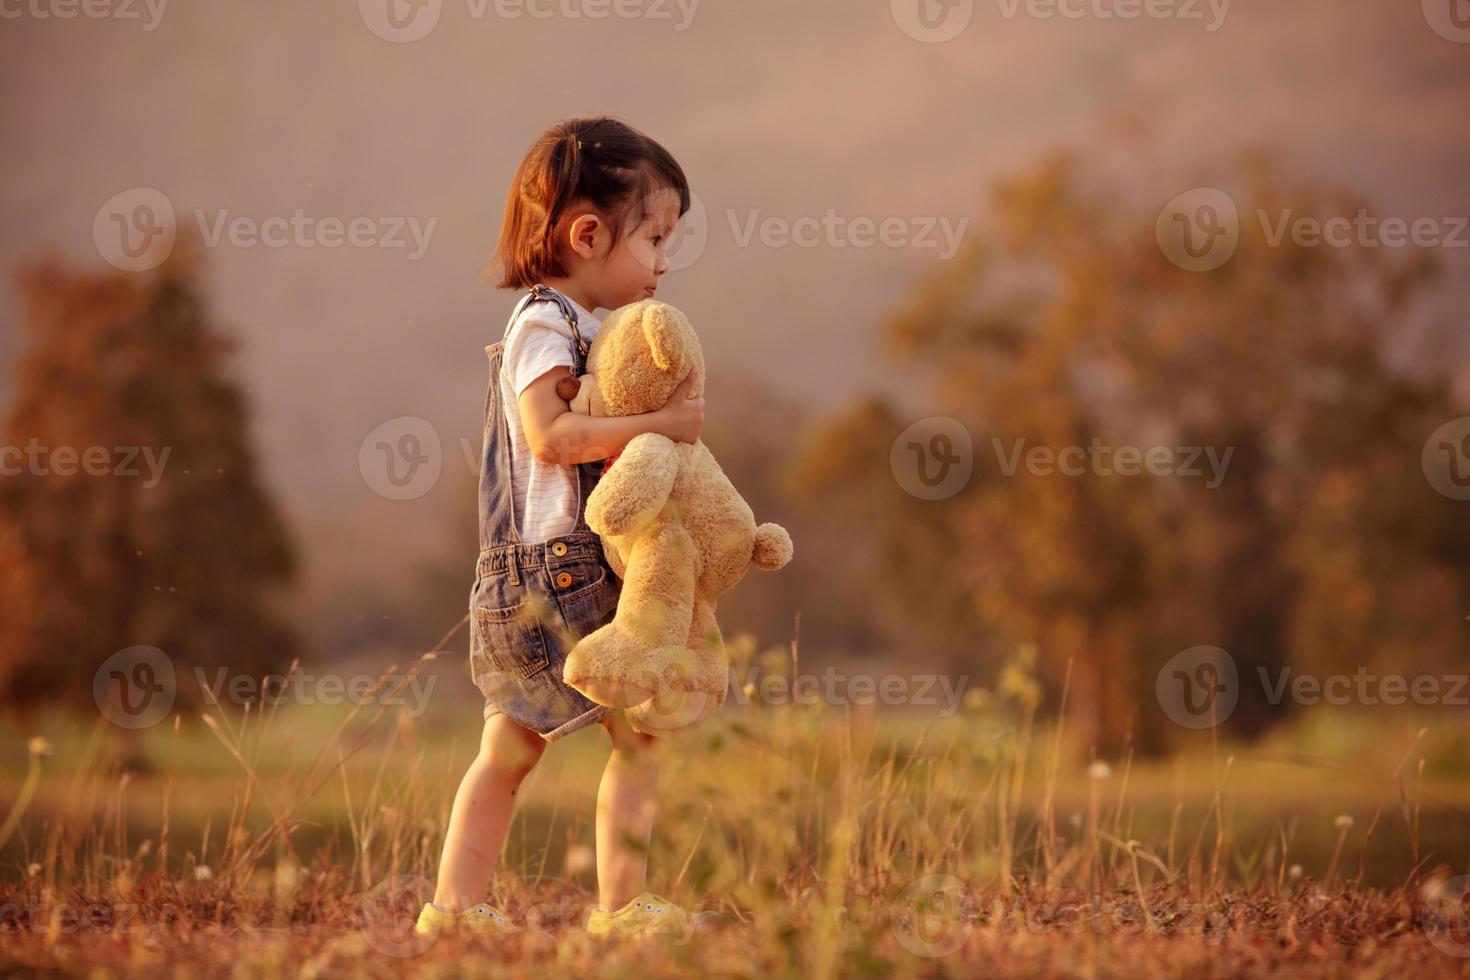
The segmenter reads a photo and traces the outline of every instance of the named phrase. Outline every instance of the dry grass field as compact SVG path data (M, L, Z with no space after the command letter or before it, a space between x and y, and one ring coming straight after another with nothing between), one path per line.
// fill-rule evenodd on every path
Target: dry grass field
M1336 735L1341 755L1211 743L1168 760L1086 759L1069 736L1065 709L1039 718L1015 669L994 691L971 691L953 716L812 703L728 703L710 724L680 737L665 766L650 862L650 887L698 914L686 934L650 940L590 941L580 921L595 897L591 813L607 736L599 728L553 746L528 781L489 897L522 925L509 936L415 938L409 925L429 892L451 795L476 737L474 707L448 702L421 718L385 706L179 713L130 745L113 726L59 715L7 722L1 787L0 976L466 976L1145 976L1470 976L1470 921L1463 898L1470 782L1437 760L1456 750L1432 729ZM771 670L785 653L763 653Z

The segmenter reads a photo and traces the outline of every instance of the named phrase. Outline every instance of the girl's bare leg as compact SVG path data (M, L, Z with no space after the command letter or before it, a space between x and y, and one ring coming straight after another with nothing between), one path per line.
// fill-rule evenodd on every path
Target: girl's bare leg
M454 801L440 863L434 903L445 910L458 912L480 901L497 863L503 846L517 789L544 752L547 744L539 734L516 724L502 714L495 714L485 721L480 751L463 778Z
M613 739L613 748L600 784L596 815L596 846L600 907L614 912L647 888L647 854L655 810L660 758L660 738L633 731L619 710L604 716L603 722ZM638 847L628 847L628 840L636 842Z

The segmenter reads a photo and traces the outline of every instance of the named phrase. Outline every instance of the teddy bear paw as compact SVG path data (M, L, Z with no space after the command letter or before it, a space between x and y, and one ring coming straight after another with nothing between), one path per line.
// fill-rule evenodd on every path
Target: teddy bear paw
M595 703L616 708L628 708L647 701L656 694L658 674L648 669L636 637L623 630L615 620L584 636L570 651L563 669L563 680Z
M655 735L665 735L698 726L724 702L728 686L728 659L706 650L669 647L649 651L649 665L662 664L656 677L646 677L657 692L646 701L629 708L629 722L636 730Z
M715 697L701 692L683 692L671 691L662 696L656 696L627 710L627 716L630 726L637 732L661 737L697 727L705 721L719 706Z

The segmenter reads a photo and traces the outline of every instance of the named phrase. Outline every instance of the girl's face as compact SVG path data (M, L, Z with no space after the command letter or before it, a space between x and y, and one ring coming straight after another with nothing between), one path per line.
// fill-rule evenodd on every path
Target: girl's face
M666 251L679 217L679 196L673 189L664 189L650 196L641 223L625 231L604 266L602 285L607 298L603 305L610 309L653 297L658 287L660 279L669 267Z

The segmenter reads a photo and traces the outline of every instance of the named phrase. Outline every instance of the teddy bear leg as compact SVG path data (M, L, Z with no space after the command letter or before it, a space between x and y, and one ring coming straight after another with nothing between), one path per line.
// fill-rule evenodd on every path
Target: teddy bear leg
M628 710L629 724L637 731L655 735L667 735L679 730L697 727L724 702L728 686L729 664L711 600L702 600L695 603L688 643L687 671L649 700Z
M717 688L716 707L724 702L728 687L729 663L720 629L714 613L714 603L709 600L696 601L688 645L697 654L702 674L707 680L706 689Z
M628 559L615 619L584 637L569 654L562 674L566 682L597 703L625 709L649 700L660 689L666 676L679 674L679 662L689 657L685 648L693 615L697 555L691 538L682 527L667 524L635 542Z

